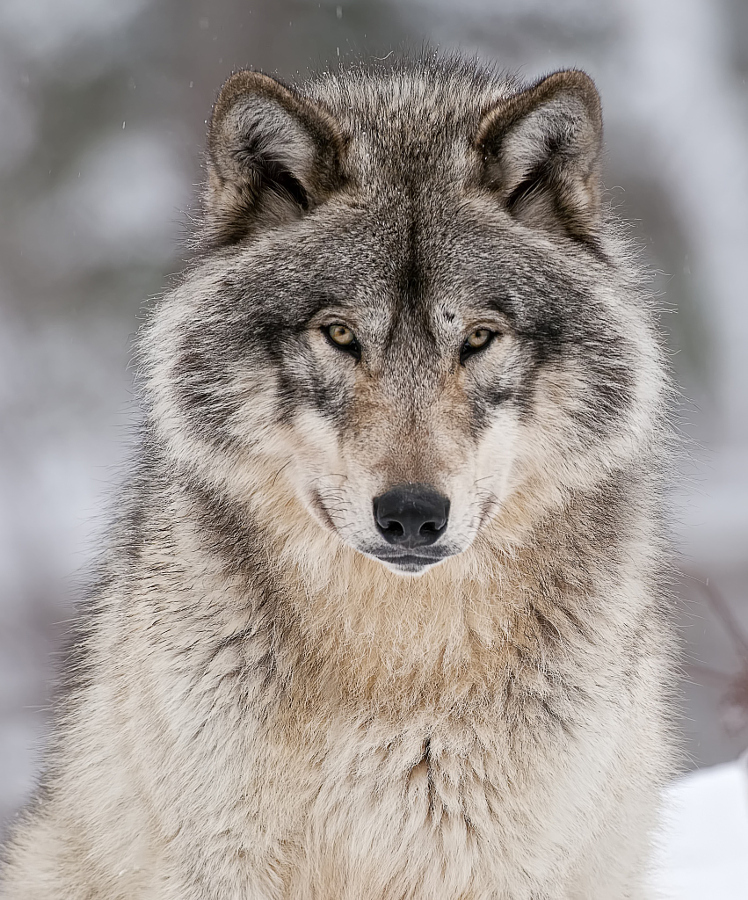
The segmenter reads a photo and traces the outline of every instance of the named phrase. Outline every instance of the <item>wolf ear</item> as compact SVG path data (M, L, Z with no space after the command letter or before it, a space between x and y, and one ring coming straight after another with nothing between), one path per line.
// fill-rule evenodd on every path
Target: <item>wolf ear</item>
M208 144L208 177L205 205L207 236L212 245L235 242L251 231L299 218L325 199L340 183L340 168L344 142L336 122L330 114L268 76L252 71L240 71L231 76L224 85L215 104L210 124Z
M600 218L601 199L600 162L602 143L602 121L599 95L591 79L581 71L572 70L554 73L531 87L488 111L480 123L475 144L482 156L482 183L496 194L512 216L523 223L587 241L593 240Z

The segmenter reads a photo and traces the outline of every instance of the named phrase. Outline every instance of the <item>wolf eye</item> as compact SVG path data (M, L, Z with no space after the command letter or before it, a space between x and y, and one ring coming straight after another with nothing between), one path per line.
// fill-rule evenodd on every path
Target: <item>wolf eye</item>
M354 333L347 326L340 324L333 324L327 327L328 335L335 344L342 346L349 346L355 339Z
M346 325L339 323L335 323L322 327L322 332L335 347L349 353L359 359L360 353L360 347L353 331Z
M479 328L470 333L465 340L461 349L460 356L460 362L464 364L465 360L471 355L484 349L488 346L495 334L496 333L486 328Z

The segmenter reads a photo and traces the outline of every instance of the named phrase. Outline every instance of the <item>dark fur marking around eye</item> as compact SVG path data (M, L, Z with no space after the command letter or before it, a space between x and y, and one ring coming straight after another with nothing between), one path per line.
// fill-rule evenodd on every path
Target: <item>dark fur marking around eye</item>
M553 312L534 324L527 336L533 343L535 350L535 360L538 365L547 361L551 356L558 355L562 350L567 338L564 332L563 320L560 314Z

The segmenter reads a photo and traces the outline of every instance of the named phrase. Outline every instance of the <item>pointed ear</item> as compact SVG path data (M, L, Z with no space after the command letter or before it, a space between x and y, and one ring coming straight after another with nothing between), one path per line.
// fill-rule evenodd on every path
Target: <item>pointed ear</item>
M513 217L525 224L587 241L593 240L599 223L601 198L600 161L602 142L602 120L599 96L592 80L583 72L572 70L554 73L528 89L501 103L486 113L480 124L475 143L482 156L482 183L495 193Z
M250 232L298 218L326 199L341 183L340 168L344 142L338 125L330 114L268 76L252 71L240 71L231 76L224 85L215 104L209 130L208 153L208 179L205 202L207 237L211 244L225 244L238 240Z

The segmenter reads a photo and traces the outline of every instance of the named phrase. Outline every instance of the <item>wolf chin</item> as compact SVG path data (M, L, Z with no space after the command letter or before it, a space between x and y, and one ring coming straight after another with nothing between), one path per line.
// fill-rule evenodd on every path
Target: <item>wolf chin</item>
M561 71L527 86L462 61L429 57L384 68L353 67L292 88L253 70L233 74L215 103L209 134L204 212L194 262L153 311L140 342L145 412L140 454L87 607L41 788L15 828L4 860L4 900L627 900L644 898L660 789L674 768L671 710L672 659L661 504L669 431L664 413L669 390L645 277L601 198L601 111L596 87L581 71Z

